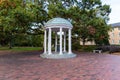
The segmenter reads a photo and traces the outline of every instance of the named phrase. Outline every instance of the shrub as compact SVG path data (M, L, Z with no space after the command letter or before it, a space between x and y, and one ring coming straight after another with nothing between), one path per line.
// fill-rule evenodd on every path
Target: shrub
M73 43L72 44L72 48L73 50L77 50L81 48L79 47L81 47L79 42L75 42Z
M86 46L82 46L82 50L85 51L89 52L93 51L96 47L95 45L84 45Z
M120 46L114 45L109 45L105 46L99 46L95 49L99 49L103 51L104 52L109 51L109 53L118 52L120 51Z

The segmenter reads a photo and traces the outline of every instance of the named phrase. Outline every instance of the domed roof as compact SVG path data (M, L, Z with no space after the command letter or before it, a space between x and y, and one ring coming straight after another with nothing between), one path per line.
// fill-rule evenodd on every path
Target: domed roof
M61 27L66 28L72 28L73 27L71 23L67 20L63 18L54 18L50 20L45 24L46 29L47 28L49 27L54 28L59 28Z

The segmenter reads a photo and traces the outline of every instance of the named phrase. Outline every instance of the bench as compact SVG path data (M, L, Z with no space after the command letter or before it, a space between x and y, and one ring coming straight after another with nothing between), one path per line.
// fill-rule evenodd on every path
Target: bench
M102 53L102 50L93 50L93 53Z

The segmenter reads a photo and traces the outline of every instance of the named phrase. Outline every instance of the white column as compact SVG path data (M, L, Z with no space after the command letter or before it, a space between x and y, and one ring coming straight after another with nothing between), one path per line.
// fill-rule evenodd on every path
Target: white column
M68 50L69 48L68 53L71 54L72 54L71 47L71 29L69 29L68 34L68 40L69 38L68 43Z
M58 54L62 55L63 54L62 51L62 28L60 28L60 53Z
M66 32L64 32L64 52L66 52Z
M56 31L55 38L55 52L57 52L57 33Z
M49 34L48 39L48 54L52 54L51 49L51 40L52 42L51 37L51 33L52 31L50 27L49 29L49 33L48 36Z
M46 54L46 46L47 48L46 43L47 39L46 41L47 33L46 29L45 28L44 35L44 54Z
M49 30L48 28L47 37L47 53L49 53Z

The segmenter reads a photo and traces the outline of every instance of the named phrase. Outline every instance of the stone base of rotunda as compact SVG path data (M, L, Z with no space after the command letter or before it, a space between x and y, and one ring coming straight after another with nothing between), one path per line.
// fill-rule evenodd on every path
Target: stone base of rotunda
M72 53L71 54L67 53L59 54L60 53L56 53L50 54L44 53L40 55L42 58L55 59L60 59L67 58L71 58L76 57L76 54Z

